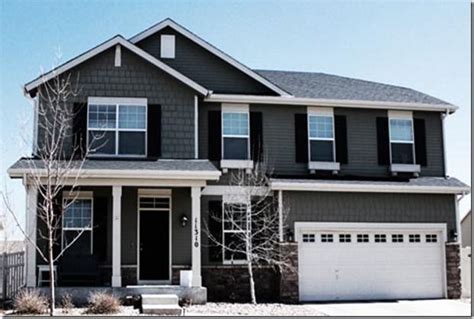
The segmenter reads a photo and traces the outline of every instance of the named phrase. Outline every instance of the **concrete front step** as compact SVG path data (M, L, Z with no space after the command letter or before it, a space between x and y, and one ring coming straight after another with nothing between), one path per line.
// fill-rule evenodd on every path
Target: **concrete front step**
M141 295L142 301L142 305L171 305L178 306L179 304L179 299L177 295L173 294L143 294Z
M183 312L182 308L176 305L142 305L142 310L143 314L150 314L168 316L180 316L184 313Z

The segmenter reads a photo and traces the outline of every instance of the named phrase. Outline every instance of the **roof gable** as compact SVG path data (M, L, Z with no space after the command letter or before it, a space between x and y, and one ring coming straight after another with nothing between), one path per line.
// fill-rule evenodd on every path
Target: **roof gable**
M25 94L33 91L42 84L50 80L56 76L65 72L73 68L95 56L117 45L121 45L155 66L203 95L207 95L208 91L207 89L174 69L128 41L121 36L118 35L70 60L53 70L41 75L34 80L24 85Z
M196 72L192 73L192 60L196 60L194 64L198 65L204 61L203 52L218 59L212 59L217 64L222 64L219 66L212 63L207 63L207 68L201 73L216 71L208 79L218 75L219 71L225 70L234 72L230 77L229 81L244 80L237 77L236 72L240 77L245 76L247 81L250 79L254 83L264 88L269 94L265 92L261 94L286 96L290 96L290 94L253 70L247 67L202 39L196 35L170 19L166 19L129 39L130 42L142 47L151 53L154 52L155 55L159 55L159 48L155 47L160 44L158 39L154 39L155 44L145 43L150 42L150 38L155 37L164 30L171 30L176 32L182 39L176 38L182 42L183 46L192 47L192 45L201 49L200 52L194 49L192 58L182 62L170 60L166 60L167 63L201 83L208 82L208 86L215 83L205 81L205 77ZM245 92L246 88L244 88L242 94L255 94L255 92ZM213 90L218 92L221 88L216 86L217 90ZM222 93L239 93L237 92L219 92ZM183 39L188 41L190 43L186 43ZM179 46L177 41L177 51ZM209 70L210 67L215 70ZM213 89L211 86L207 88Z

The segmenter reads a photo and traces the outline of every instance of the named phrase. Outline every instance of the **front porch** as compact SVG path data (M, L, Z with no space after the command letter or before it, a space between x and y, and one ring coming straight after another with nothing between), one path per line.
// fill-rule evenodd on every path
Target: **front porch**
M142 162L139 168L127 169L120 166L136 165L136 163L124 161L114 161L112 166L120 169L88 168L88 164L108 165L104 162L88 160L84 166L83 176L78 180L71 179L65 186L61 201L68 200L70 184L76 186L73 193L74 203L80 203L73 213L66 210L63 215L60 249L66 245L71 233L82 231L79 238L56 263L58 290L65 293L69 292L88 293L92 290L107 290L122 296L146 293L172 293L184 298L191 296L197 301L206 299L206 289L202 288L201 269L201 192L209 180L217 180L221 174L210 162L197 160L162 161ZM23 173L12 169L10 175L23 174L27 196L27 231L41 248L43 244L39 234L43 226L37 216L38 191ZM26 287L38 287L39 266L45 264L32 244L27 244ZM187 282L180 286L181 270L186 271ZM85 279L85 269L97 277ZM84 218L90 218L90 222L80 224Z

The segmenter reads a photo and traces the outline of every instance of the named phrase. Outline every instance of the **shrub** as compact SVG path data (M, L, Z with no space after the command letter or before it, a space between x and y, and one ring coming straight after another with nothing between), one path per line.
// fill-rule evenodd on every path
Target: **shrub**
M89 299L89 303L87 308L86 313L93 314L111 314L119 312L120 308L120 303L119 299L110 294L102 292L95 292L90 295Z
M14 309L17 314L45 314L48 310L48 302L47 298L35 290L28 289L24 289L18 293L14 300Z
M62 297L60 305L62 308L64 313L70 313L74 306L71 295L67 294L66 294Z

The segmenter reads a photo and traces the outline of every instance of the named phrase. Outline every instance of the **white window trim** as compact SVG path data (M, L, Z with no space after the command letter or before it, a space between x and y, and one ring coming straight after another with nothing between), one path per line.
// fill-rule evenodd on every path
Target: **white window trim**
M222 261L224 265L235 265L244 264L247 262L246 259L229 260L225 259L225 233L242 233L246 231L225 230L225 204L242 204L246 205L247 209L249 209L250 202L251 202L249 198L245 198L245 196L241 194L224 194L222 202L222 239L223 243L222 248ZM248 233L251 229L247 231Z
M88 97L87 114L87 131L86 142L89 146L89 132L92 131L115 132L115 154L89 154L89 157L110 157L133 158L146 158L148 154L148 133L148 102L146 98L126 98L104 97ZM89 106L92 105L115 105L116 109L116 115L115 128L89 128ZM145 106L145 129L135 129L119 128L119 113L120 105L135 106ZM145 137L144 141L145 155L119 154L119 132L145 132Z
M400 172L417 173L421 171L420 165L416 164L415 139L414 133L414 129L413 112L409 111L394 111L388 110L388 119L389 141L389 147L390 167L390 171L396 173ZM391 120L408 120L411 122L412 136L412 141L392 140L391 133ZM405 144L412 144L413 160L413 164L400 164L392 162L392 143Z
M251 159L251 155L250 134L251 136L250 127L250 119L249 104L231 104L223 103L221 107L221 160L220 164L223 169L253 169L253 162ZM247 115L248 134L244 136L245 135L228 135L224 134L224 113L242 113ZM224 159L224 138L238 138L247 139L247 159L241 160L228 159Z
M334 109L332 108L313 107L307 106L307 121L308 143L308 170L323 170L340 171L340 164L336 160L336 149L335 130ZM310 128L310 117L331 117L333 126L333 138L323 138L311 137ZM311 141L333 141L333 162L312 161L311 158Z
M64 231L85 231L80 235L82 236L85 232L90 231L91 240L90 241L90 254L93 255L93 232L94 210L94 205L93 192L81 192L77 191L73 192L63 191L63 207L67 206L66 205L66 201L71 200L75 201L76 200L91 200L91 222L90 227L64 227L64 215L61 221L61 249L64 249L65 245L64 240Z
M175 57L175 52L176 46L175 39L175 35L166 34L162 34L160 38L160 57L166 59L174 59Z

